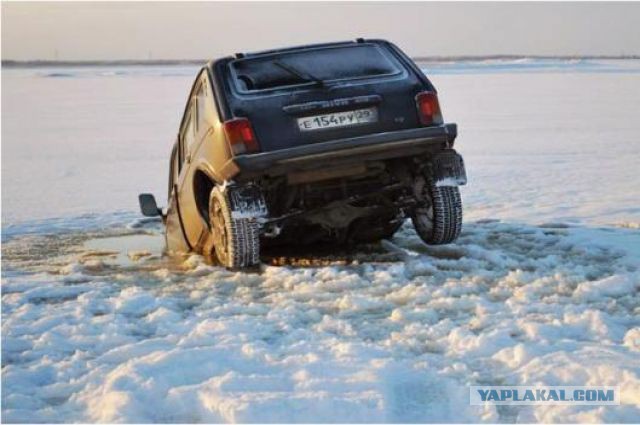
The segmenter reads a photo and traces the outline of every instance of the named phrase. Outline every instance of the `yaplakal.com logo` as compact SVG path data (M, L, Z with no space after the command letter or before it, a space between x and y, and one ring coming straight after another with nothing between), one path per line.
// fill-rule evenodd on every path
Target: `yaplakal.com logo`
M498 405L562 404L569 405L620 405L619 387L603 386L470 386L470 405L477 405L491 404Z

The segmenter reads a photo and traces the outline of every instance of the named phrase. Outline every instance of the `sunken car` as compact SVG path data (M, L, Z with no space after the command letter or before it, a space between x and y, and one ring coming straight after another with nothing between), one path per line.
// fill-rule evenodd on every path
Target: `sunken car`
M462 158L453 148L457 133L456 124L444 122L435 87L413 61L396 46L385 40L359 39L354 41L302 46L235 55L212 61L200 70L190 92L170 158L167 211L160 210L151 194L141 194L139 198L143 215L163 215L168 252L195 252L214 255L227 268L250 268L259 264L261 246L280 244L368 243L391 237L410 216L418 236L427 244L448 244L459 236L462 224L462 207L458 186L467 182Z

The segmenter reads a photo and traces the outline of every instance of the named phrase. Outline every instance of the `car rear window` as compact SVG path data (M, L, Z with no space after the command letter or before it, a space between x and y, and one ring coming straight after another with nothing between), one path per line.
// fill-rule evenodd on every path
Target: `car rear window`
M239 59L230 63L231 74L237 88L243 92L250 92L299 86L300 85L318 84L318 80L325 82L340 80L358 79L394 75L401 72L399 66L388 52L373 44L359 44L357 45L324 47L277 53Z

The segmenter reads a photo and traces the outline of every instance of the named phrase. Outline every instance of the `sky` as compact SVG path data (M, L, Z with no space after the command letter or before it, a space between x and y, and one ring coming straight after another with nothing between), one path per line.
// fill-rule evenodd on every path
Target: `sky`
M2 2L2 59L25 60L42 59L79 60L160 59L208 59L243 51L358 38L388 38L412 56L443 56L512 54L531 55L640 55L640 3L475 3L327 2L239 2L186 3L178 2L86 3L68 2L24 3Z

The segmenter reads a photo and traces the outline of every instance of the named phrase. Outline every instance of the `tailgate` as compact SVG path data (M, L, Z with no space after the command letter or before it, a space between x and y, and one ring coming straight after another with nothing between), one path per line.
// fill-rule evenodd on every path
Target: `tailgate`
M281 98L276 107L259 107L259 100L248 116L253 126L263 152L271 151L320 142L419 127L413 91L405 82L389 82L385 84L374 84L357 87L346 87L330 90L316 90L294 96Z

